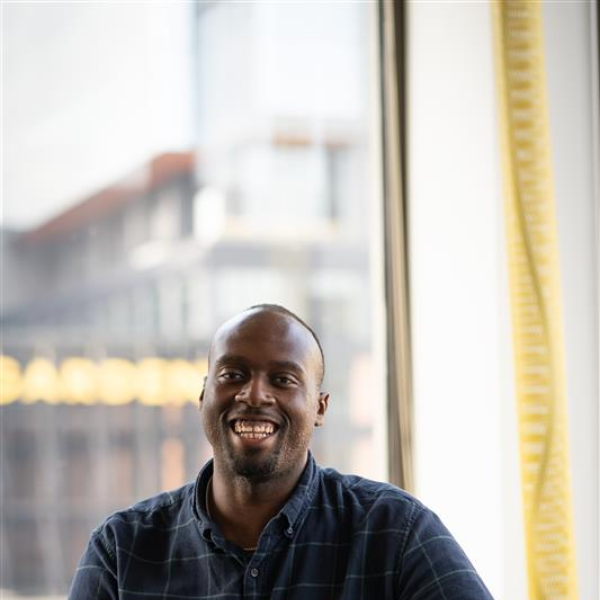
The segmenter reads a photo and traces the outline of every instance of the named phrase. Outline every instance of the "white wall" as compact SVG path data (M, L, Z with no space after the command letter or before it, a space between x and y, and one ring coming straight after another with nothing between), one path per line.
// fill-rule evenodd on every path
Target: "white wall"
M408 145L408 180L412 322L414 349L415 437L417 495L438 512L465 549L495 596L503 597L503 572L497 567L503 563L503 516L501 411L503 374L500 316L502 312L500 271L502 234L500 201L499 156L496 138L490 7L486 3L414 2L408 6Z
M414 353L415 433L417 495L438 512L465 548L496 598L526 599L526 584L508 297L504 248L504 233L491 12L488 2L412 2L408 5L408 156L409 220ZM565 314L567 369L579 576L581 600L595 600L598 596L596 573L598 562L598 387L597 266L594 262L593 198L590 97L588 4L570 2L545 6L551 114Z

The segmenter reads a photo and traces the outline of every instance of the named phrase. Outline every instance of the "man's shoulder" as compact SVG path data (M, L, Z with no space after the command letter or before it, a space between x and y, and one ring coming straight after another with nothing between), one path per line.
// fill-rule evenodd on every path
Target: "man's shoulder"
M398 501L412 505L421 505L420 501L404 490L390 483L370 479L354 474L347 474L341 473L333 468L326 467L319 469L325 486L330 486L337 487L357 496L367 499L389 499L393 501Z
M129 507L115 512L110 515L94 530L93 534L103 537L119 537L135 531L142 531L146 530L168 532L190 522L193 518L193 501L195 484L191 482L177 489L160 493L137 502Z
M412 521L425 507L420 501L404 490L389 483L369 479L353 474L343 474L332 468L321 468L320 471L325 495L334 498L345 508L361 509L366 512L378 511L383 516L387 515L391 519L396 520L400 517Z
M138 501L123 512L139 518L147 517L154 514L172 510L192 499L194 492L195 483L192 481L174 490L162 492L158 494L142 500Z

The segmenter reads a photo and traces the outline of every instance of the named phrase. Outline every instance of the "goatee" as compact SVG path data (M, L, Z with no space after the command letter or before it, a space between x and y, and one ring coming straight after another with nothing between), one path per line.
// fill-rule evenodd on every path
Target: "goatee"
M247 457L236 455L235 456L229 455L228 460L232 471L236 476L255 481L261 481L273 478L277 471L278 458L278 454L273 454L263 459L254 459L251 457Z

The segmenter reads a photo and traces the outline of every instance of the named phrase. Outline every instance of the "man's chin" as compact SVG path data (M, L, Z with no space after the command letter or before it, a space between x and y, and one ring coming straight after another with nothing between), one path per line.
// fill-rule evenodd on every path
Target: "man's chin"
M240 477L254 481L260 481L272 478L277 472L277 466L278 464L277 455L271 455L267 457L249 456L242 456L236 455L230 457L229 463L234 475Z

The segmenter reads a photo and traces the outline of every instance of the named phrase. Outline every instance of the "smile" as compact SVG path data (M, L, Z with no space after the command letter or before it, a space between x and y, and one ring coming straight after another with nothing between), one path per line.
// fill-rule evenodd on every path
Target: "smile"
M278 428L274 423L268 421L248 420L238 419L233 422L232 427L234 433L243 438L248 439L264 439L273 435Z

